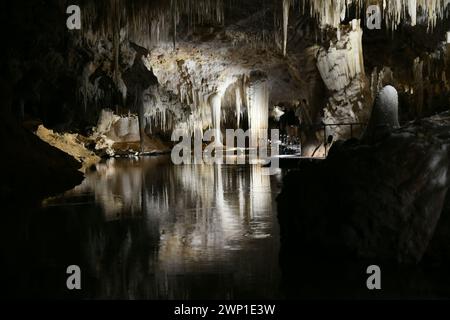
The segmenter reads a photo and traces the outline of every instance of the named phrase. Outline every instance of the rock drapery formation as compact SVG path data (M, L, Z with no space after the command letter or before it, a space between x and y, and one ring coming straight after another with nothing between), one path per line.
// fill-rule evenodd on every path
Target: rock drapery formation
M351 30L343 31L339 39L332 43L328 49L320 48L317 58L317 67L319 71L327 89L331 92L329 100L324 110L324 116L323 121L326 123L351 123L366 122L368 118L367 108L370 97L365 76L362 42L362 31L359 20L353 20L348 28ZM338 138L350 138L350 127L333 127L327 134L332 135Z
M128 107L133 99L134 85L126 82L125 75L143 57L149 72L154 72L162 88L177 98L180 104L172 109L162 102L160 90L144 88L151 97L145 116L151 127L161 125L167 131L180 127L193 132L226 125L234 128L269 129L268 120L260 120L267 118L273 107L281 103L296 107L301 100L311 101L309 112L315 123L322 112L321 101L316 101L314 89L302 87L294 66L298 65L297 58L286 63L279 55L279 51L261 39L277 38L278 30L272 27L254 32L249 30L257 29L261 22L255 18L266 15L267 9L257 10L250 3L252 14L243 18L231 18L229 23L223 20L224 4L220 1L191 2L190 7L174 0L171 8L160 5L145 7L146 17L132 7L124 6L119 19L105 20L99 24L92 19L98 9L95 3L84 19L88 27L82 34L81 39L87 39L95 60L89 62L84 69L82 96L87 104L103 104L103 108L116 108L105 103L116 104L120 95ZM154 28L149 32L158 31L156 35L136 32L149 17L156 17L155 21L173 21L164 25L165 30ZM282 52L287 55L289 16L292 1L285 1L283 5L284 29ZM346 39L352 43L341 52L348 51L351 56L354 50L361 52L360 40L361 32L356 32L355 41L352 32ZM349 83L361 72L364 64L349 61ZM261 90L254 90L252 74L265 74L266 82ZM129 39L151 49L149 54L137 53L128 44ZM309 61L311 72L318 74L314 55ZM333 117L357 118L351 110ZM113 34L115 28L119 30L118 40L107 40L107 35ZM104 81L115 84L115 89L101 87ZM180 17L186 13L189 25L184 26ZM172 42L159 34L171 34L176 41ZM215 27L206 28L199 25L209 22ZM114 17L117 13L113 6L108 8ZM266 8L278 8L278 4L268 4ZM312 50L306 50L301 59L310 54ZM328 70L322 73L324 77L329 77ZM135 35L144 35L145 41ZM354 102L344 108L353 108ZM359 93L349 93L356 98ZM347 95L341 90L340 97ZM228 109L235 115L233 120ZM179 116L185 109L189 112ZM328 82L336 80L331 77Z

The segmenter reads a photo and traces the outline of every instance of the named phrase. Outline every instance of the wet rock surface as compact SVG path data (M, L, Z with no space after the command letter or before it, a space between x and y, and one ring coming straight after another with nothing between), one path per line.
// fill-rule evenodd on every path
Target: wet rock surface
M353 257L398 263L416 263L421 261L439 224L446 197L448 185L448 162L450 114L445 113L410 124L389 134L377 143L372 145L365 145L356 140L335 144L331 150L328 159L321 162L306 162L301 164L299 168L288 173L285 179L282 193L278 196L278 207L283 249L293 254L297 252L318 252L320 256Z
M36 134L40 139L52 146L72 156L76 160L82 164L82 168L80 170L85 173L87 169L93 166L101 160L94 152L87 149L85 145L87 138L81 135L77 134L69 134L71 133L60 134L56 133L52 130L47 129L43 125L39 125Z
M15 206L18 208L26 204L32 204L46 197L63 192L82 182L83 175L79 170L82 164L76 160L71 156L48 144L32 133L22 128L12 125L8 125L0 129L0 139L5 150L9 150L9 155L4 156L2 161L4 170L1 185L1 198L8 202L14 203L17 198L20 202Z

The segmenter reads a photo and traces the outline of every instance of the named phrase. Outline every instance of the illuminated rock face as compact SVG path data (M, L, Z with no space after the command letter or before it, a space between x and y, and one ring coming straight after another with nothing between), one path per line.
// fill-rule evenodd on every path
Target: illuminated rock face
M349 27L350 29L341 39L331 43L329 49L321 48L317 58L317 66L327 87L331 91L340 91L346 88L354 78L364 74L364 68L362 42L362 30L359 24L359 20L354 20Z
M92 136L88 137L95 142L95 148L99 154L105 154L109 156L129 154L134 154L139 152L156 153L162 153L168 151L168 146L163 143L157 138L151 138L151 132L147 132L142 136L143 142L141 139L138 116L134 115L122 116L115 115L113 111L105 109L101 111L99 120L97 126L94 131ZM153 122L156 128L156 122ZM162 120L155 116L156 119Z
M184 122L174 123L175 128L186 130L191 133L200 132L209 128L227 129L248 128L257 130L268 129L269 109L279 101L291 102L300 100L301 94L299 88L289 73L288 66L283 58L271 51L265 51L255 48L233 46L231 42L220 41L211 41L207 43L197 43L179 42L177 51L169 50L164 46L154 49L144 60L147 67L152 69L162 87L177 96L180 102L190 115Z
M384 5L383 20L389 28L395 29L401 19L412 25L429 23L432 27L441 16L447 2L437 1L376 1L354 0L315 1L279 0L265 7L255 0L236 5L218 0L173 1L171 6L159 0L149 5L143 4L140 10L126 6L125 1L117 1L123 7L122 25L128 26L119 30L118 42L105 36L114 33L114 24L111 20L94 33L88 27L83 33L84 43L93 53L94 59L85 65L79 80L82 84L79 92L87 111L93 105L100 105L97 112L103 108L116 109L114 104L123 100L127 109L137 88L127 82L126 75L136 62L142 60L148 70L154 73L160 86L144 88L144 103L145 125L149 134L169 133L175 129L181 129L192 133L215 127L228 128L250 127L264 129L269 125L250 114L270 114L276 106L296 107L305 100L312 125L344 123L367 123L376 90L367 85L371 82L366 75L362 43L363 27L358 19L347 25L343 22L349 18L349 5L359 4L362 15L368 4ZM424 85L427 70L439 80L443 77L424 63L415 65L415 96L426 90L418 100L431 100L434 84ZM328 127L326 136L333 136L334 140L345 139L359 135L360 125L352 128L345 126ZM307 136L304 150L314 150L322 141L323 132L310 131ZM251 72L260 71L266 74L266 82L256 92L250 83ZM374 67L393 66L397 61L378 62L366 57L367 72L373 71ZM402 74L407 83L390 82L403 94L404 84L411 88L410 80ZM102 83L106 77L114 84L114 91L109 93ZM87 10L85 20L87 24L93 23L94 11ZM131 45L130 41L146 48L150 51L142 53ZM251 102L256 100L269 102L258 103L258 113ZM322 28L322 39L317 38ZM119 59L119 72L115 66ZM411 105L423 106L412 101Z
M251 144L254 146L258 145L259 139L264 137L264 132L267 132L269 115L269 93L267 77L265 73L255 71L251 73L247 83L246 92L248 111L248 118L249 128L253 130L251 140Z
M386 86L378 94L374 105L369 123L364 136L364 139L371 142L377 141L394 129L399 127L398 114L398 94L396 89L391 86Z
M353 20L350 25L345 27L339 40L332 41L328 49L320 48L317 57L317 67L324 83L330 94L326 107L324 109L324 122L328 124L365 122L367 117L367 101L369 97L364 68L364 64L362 42L362 31L359 20ZM350 138L350 127L331 127L327 135L332 135L336 138Z
M110 139L116 142L137 142L140 140L138 119L137 116L123 117L118 116L114 114L111 110L102 110L100 118L97 127L96 133L100 135L104 135Z

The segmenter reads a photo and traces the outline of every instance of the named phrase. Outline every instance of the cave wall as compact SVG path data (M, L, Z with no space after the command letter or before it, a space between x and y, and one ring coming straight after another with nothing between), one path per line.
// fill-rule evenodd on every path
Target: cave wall
M121 114L141 112L146 118L140 125L147 134L159 134L165 137L176 127L205 129L213 126L219 117L222 126L250 126L249 112L248 80L252 72L262 72L266 75L269 115L274 107L295 108L304 101L309 127L315 127L321 123L366 122L377 90L385 84L392 84L399 89L401 103L400 114L402 122L419 118L447 108L448 100L446 31L449 23L440 21L445 12L445 6L439 1L431 5L419 0L414 10L411 2L400 1L403 11L389 4L383 8L383 29L378 31L367 30L363 13L369 1L338 1L332 4L322 1L246 1L244 5L213 0L164 2L116 1L79 1L83 16L83 29L68 31L65 26L67 1L47 0L42 4L29 5L22 1L2 5L7 30L15 30L14 34L5 32L5 39L11 45L2 52L2 69L12 78L11 111L18 118L39 118L48 127L59 130L87 131L96 124L101 111L107 108ZM349 129L336 127L328 133L338 138L349 138ZM216 93L221 97L220 115L216 115L211 103ZM314 146L323 138L311 129L309 139ZM29 25L18 23L26 17L30 21ZM5 12L13 12L16 16L6 17Z

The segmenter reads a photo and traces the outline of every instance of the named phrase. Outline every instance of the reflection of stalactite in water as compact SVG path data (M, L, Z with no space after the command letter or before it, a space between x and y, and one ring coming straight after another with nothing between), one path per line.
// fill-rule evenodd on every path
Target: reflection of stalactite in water
M267 239L272 231L273 214L270 176L262 174L269 169L256 166L240 167L199 165L173 166L166 163L167 159L162 157L137 160L110 160L103 164L99 164L96 172L90 172L83 184L64 196L75 197L93 192L97 203L102 207L106 219L98 219L87 228L86 259L90 268L89 273L97 279L95 296L101 298L180 298L180 291L185 290L186 298L192 293L183 281L193 274L216 272L217 267L222 278L233 272L233 277L247 278L247 271L241 273L239 250L254 250L255 239ZM227 279L228 287L220 287L227 292L233 288L233 279ZM268 242L264 250L272 250ZM269 264L277 265L275 258ZM131 216L126 212L135 212Z
M264 215L264 211L271 211L272 207L272 199L270 194L271 190L270 180L270 176L268 173L269 168L264 168L260 166L252 166L250 171L251 185L251 210L252 218L258 218L258 215Z

